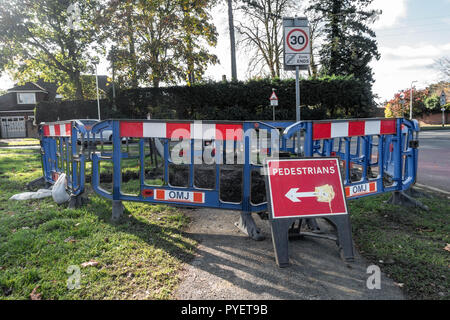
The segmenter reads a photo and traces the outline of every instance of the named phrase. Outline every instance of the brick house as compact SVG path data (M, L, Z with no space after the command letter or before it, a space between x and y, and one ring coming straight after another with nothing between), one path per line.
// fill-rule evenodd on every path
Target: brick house
M0 138L18 138L31 136L29 130L27 130L27 120L30 126L34 117L34 111L36 104L42 101L54 101L56 97L57 84L43 82L41 79L36 82L28 82L23 85L17 85L12 88L8 89L6 94L0 96Z
M34 117L34 109L39 102L46 101L55 101L64 98L57 94L58 85L55 83L48 83L40 79L36 82L28 82L23 85L17 85L12 88L8 89L6 94L0 96L0 138L10 138L37 137L37 127L33 125ZM107 76L99 74L98 78L100 98L105 97L105 93L109 89L110 83Z

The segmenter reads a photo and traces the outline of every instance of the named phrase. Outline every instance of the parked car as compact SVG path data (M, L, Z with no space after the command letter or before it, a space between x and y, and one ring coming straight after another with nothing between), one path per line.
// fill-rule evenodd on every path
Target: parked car
M106 129L101 132L101 136L96 135L94 143L100 143L101 141L106 142L111 142L112 140L112 130L108 129ZM75 121L77 121L81 122L87 130L91 130L92 126L99 122L99 120L93 119L79 119ZM80 133L78 133L78 135L77 140L80 145L81 143L82 138ZM87 141L85 141L85 144L87 144Z

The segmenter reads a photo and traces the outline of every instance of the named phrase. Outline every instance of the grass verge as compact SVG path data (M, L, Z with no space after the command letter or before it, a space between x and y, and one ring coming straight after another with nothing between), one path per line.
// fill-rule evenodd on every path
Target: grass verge
M421 132L422 131L439 130L449 130L450 128L450 124L446 124L443 128L442 125L425 125L420 127Z
M435 194L418 198L423 203L430 208L429 213L418 208L411 208L384 203L390 196L386 194L378 196L355 200L349 202L354 240L361 254L377 265L404 290L408 298L415 299L450 299L450 200L446 197L440 196Z
M43 299L170 299L178 283L178 272L183 262L192 258L196 243L181 232L189 220L176 209L158 205L152 206L141 203L126 202L124 217L120 223L110 222L111 210L110 202L91 193L89 203L81 209L68 209L64 206L57 206L51 198L41 200L7 201L15 193L24 192L26 183L42 175L39 153L24 154L18 153L14 150L3 151L0 160L0 299L30 299L30 295ZM68 281L72 286L77 284L79 274L79 289L68 289ZM82 267L85 262L91 262L90 266Z

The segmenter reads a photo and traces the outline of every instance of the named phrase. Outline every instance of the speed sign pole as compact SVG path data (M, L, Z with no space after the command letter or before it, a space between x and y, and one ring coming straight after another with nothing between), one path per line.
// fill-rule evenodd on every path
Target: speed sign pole
M295 70L296 74L296 122L301 121L300 102L300 87L299 76L300 70L308 70L310 62L311 49L310 40L309 23L306 17L297 17L293 18L289 17L283 17L283 39L284 37L283 45L284 51L283 55L284 59L284 70ZM300 144L300 131L297 135L297 153L301 153Z

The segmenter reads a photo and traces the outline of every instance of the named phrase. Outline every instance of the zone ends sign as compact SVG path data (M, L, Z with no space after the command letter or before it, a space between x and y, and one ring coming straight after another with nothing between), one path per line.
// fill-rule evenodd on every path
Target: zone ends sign
M284 56L285 69L289 69L298 66L309 66L310 62L311 50L310 31L307 18L283 18Z

